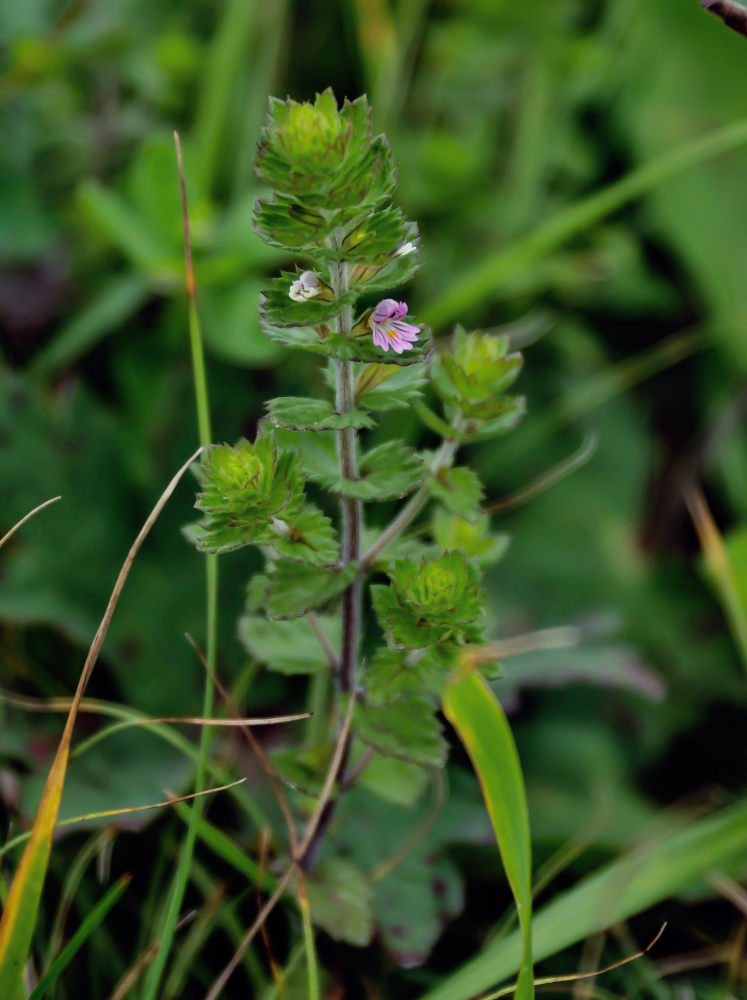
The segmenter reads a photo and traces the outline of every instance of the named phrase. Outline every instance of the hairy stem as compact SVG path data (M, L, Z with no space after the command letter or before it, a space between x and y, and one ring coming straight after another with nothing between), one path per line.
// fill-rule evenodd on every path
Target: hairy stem
M338 691L343 695L354 696L360 644L362 580L360 574L342 595L342 615L341 648L337 674ZM361 501L352 498L341 497L342 528L342 563L346 564L360 560L363 514ZM358 477L356 451L356 431L352 427L338 431L337 448L341 478L353 480ZM338 413L348 412L354 408L354 377L352 361L336 360L336 409ZM335 812L337 801L336 795L327 802L316 831L303 858L303 867L307 870L313 865L318 849ZM330 282L336 296L344 295L348 289L347 265L342 261L330 264ZM352 307L348 307L336 318L336 331L344 336L350 336L353 323ZM341 783L343 787L350 749L351 738L349 733L342 750Z

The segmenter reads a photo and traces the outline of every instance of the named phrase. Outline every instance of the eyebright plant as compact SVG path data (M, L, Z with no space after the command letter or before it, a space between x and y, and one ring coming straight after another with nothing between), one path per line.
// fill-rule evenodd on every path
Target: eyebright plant
M365 97L339 107L330 89L310 104L271 99L256 158L256 174L271 192L256 203L254 223L261 238L297 259L296 268L272 279L260 302L261 321L267 336L280 344L319 355L331 394L271 399L256 440L211 447L195 469L200 486L196 506L203 518L185 530L198 549L216 554L253 544L263 551L266 567L249 582L246 612L238 632L248 652L270 670L296 674L333 674L324 703L314 705L322 720L316 745L297 752L319 779L350 697L356 701L339 791L303 861L309 870L334 831L335 805L375 762L379 772L394 757L418 768L442 767L448 751L437 715L440 696L463 648L485 640L481 575L504 551L503 537L491 534L489 518L481 509L483 487L474 471L454 464L460 443L502 435L524 414L524 399L506 394L522 367L520 354L509 353L506 338L457 330L450 350L434 353L430 332L411 315L406 301L389 296L418 271L420 252L419 232L394 201L397 167L385 136L372 136L370 107ZM434 451L416 451L399 439L366 441L384 411L414 408L443 439ZM366 509L386 501L405 501L384 529L367 528L382 518ZM426 406L426 393L438 401Z

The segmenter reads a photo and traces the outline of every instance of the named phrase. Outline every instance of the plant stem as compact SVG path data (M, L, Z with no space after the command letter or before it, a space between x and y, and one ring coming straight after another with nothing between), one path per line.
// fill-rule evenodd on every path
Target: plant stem
M360 644L362 579L360 574L342 595L342 615L341 648L337 674L338 691L342 695L354 696ZM342 496L341 501L342 525L342 564L359 561L363 524L362 501ZM344 428L337 433L337 450L341 477L350 480L357 479L356 432L354 428ZM348 412L354 408L354 378L352 361L336 360L336 409L338 413ZM309 870L313 864L324 836L336 809L338 796L329 799L321 816L316 832L302 858L303 869ZM336 297L345 294L348 289L347 265L342 261L330 263L330 282ZM336 331L344 336L350 336L353 323L352 307L347 307L335 320ZM351 743L350 732L345 741L340 769L340 787L344 786L345 776ZM339 247L339 233L336 238Z
M379 537L361 559L361 566L363 573L369 568L381 552L405 530L427 503L430 497L430 493L426 486L422 486L411 498L385 529ZM435 458L430 470L430 475L435 475L442 469L450 466L460 442L455 438L451 438L444 441Z
M338 675L339 690L345 694L353 693L355 686L355 675L359 652L361 623L361 581L358 577L344 593L342 599L342 625L341 648ZM359 560L363 521L361 501L348 497L341 497L342 525L342 561L344 565ZM356 429L345 428L337 432L337 444L340 473L343 479L353 480L358 479L356 451ZM351 361L336 360L336 411L341 414L351 411L354 407L354 382L353 365ZM342 261L331 263L330 274L332 287L336 296L343 296L348 290L347 265ZM336 331L344 336L349 336L352 329L352 307L348 307L336 318Z

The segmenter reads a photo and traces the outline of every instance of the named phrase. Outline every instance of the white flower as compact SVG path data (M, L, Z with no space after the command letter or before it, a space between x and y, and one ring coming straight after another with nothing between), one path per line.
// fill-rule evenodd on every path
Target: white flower
M298 279L292 282L289 291L289 296L293 301L302 302L315 297L319 295L322 289L322 286L316 273L312 271L305 271L300 275Z
M416 250L416 244L410 241L408 241L395 250L394 255L395 257L399 256L403 256L412 253Z

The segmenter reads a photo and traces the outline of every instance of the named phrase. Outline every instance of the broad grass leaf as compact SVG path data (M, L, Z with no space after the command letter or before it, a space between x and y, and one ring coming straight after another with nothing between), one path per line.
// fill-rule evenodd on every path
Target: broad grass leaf
M505 871L515 899L520 923L522 947L515 1000L531 1000L534 996L532 961L532 913L531 848L528 815L521 767L512 734L501 705L484 680L474 672L453 682L443 697L444 713L454 727L469 754L478 777L493 826Z
M556 898L536 913L533 922L533 947L535 960L540 961L657 904L703 878L710 870L744 864L747 797L714 816L688 823L666 837L659 836L640 845L628 854L605 866ZM518 931L493 943L423 996L419 1000L467 1000L514 975L520 966L522 953L521 935Z

